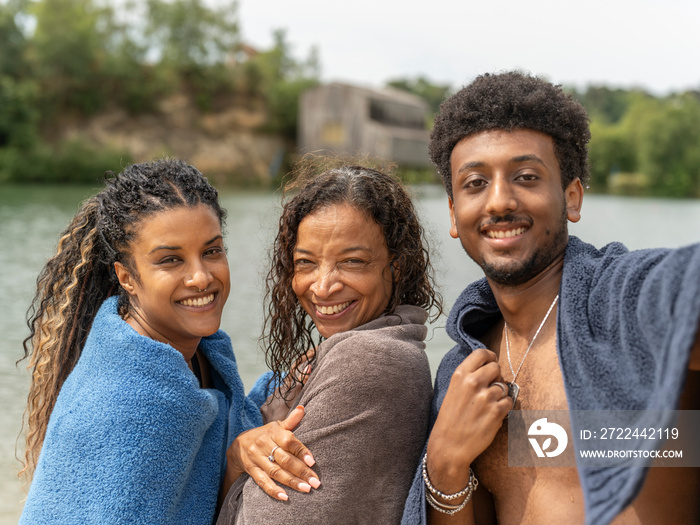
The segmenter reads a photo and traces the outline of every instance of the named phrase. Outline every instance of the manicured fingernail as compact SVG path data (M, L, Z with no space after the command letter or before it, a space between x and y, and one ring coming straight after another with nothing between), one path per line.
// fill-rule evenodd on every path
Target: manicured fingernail
M302 482L303 483L299 483L298 487L300 491L306 492L310 492L311 488L311 487L308 483Z
M302 405L297 405L296 409L300 409L304 410L304 406Z
M303 459L306 464L310 467L314 465L315 463L315 461L313 457L309 455L305 455Z
M315 489L316 489L320 486L320 482L317 478L311 477L309 480L309 484Z
M281 492L279 493L278 494L278 499L285 501L289 500L288 499L288 495L286 493L282 492Z

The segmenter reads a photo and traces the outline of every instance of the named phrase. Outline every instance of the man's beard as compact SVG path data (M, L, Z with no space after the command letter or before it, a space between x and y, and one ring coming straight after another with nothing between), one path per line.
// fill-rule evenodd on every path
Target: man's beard
M535 251L529 259L521 263L517 261L508 267L488 264L483 258L477 262L488 279L500 285L512 287L526 283L543 271L560 255L561 251L566 244L568 234L567 223L567 211L565 205L558 228L550 238L550 242Z

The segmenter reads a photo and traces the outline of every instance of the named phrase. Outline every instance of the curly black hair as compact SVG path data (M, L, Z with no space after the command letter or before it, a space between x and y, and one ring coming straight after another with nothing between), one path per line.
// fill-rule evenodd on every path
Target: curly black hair
M442 178L448 195L452 199L451 155L455 146L466 136L483 131L499 129L503 130L526 129L538 131L551 136L554 142L554 152L560 164L563 189L578 177L585 188L589 177L588 151L587 146L590 139L589 119L585 109L559 86L542 79L516 71L497 74L484 74L443 102L430 137L429 154Z

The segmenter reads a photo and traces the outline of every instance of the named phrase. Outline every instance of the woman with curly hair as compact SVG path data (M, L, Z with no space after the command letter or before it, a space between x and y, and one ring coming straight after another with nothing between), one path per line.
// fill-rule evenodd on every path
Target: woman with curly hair
M425 239L409 195L396 178L364 166L344 165L311 177L301 177L291 188L295 193L284 205L267 280L266 315L264 336L267 360L278 388L266 410L304 405L306 414L294 434L314 452L315 468L325 479L319 489L282 502L266 497L245 475L238 479L226 498L218 524L279 523L398 523L426 434L432 391L430 369L424 350L429 310L441 314L441 296L435 291ZM301 372L281 380L289 369Z
M25 357L29 357L32 376L27 412L25 473L32 482L20 523L109 523L210 524L214 518L228 454L227 480L235 479L249 464L257 464L279 481L303 491L316 476L305 463L314 464L309 451L289 432L304 414L296 409L288 421L250 430L263 424L259 406L265 399L264 391L245 396L228 336L219 330L222 311L230 290L229 270L222 232L225 216L216 191L196 169L178 160L164 159L152 163L132 165L107 181L104 189L84 203L61 237L56 252L40 274L29 322L31 334L25 342ZM274 470L265 456L241 447L233 439L244 430L247 436L271 436L285 449L297 453L287 464L289 471Z

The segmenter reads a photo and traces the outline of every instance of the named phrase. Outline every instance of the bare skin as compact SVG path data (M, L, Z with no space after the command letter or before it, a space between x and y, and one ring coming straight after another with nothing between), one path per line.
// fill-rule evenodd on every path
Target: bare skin
M455 523L484 523L519 524L584 523L582 492L576 468L508 468L507 429L502 423L511 402L493 382L512 380L504 338L504 321L508 326L513 366L516 370L549 306L559 290L563 267L563 256L568 236L560 221L579 221L583 190L577 179L562 191L561 176L550 137L534 131L518 130L511 132L493 131L478 133L462 140L453 151L452 163L454 196L449 202L452 221L451 236L459 238L469 255L483 267L504 319L492 326L481 339L490 350L480 349L470 354L454 373L428 443L428 472L434 486L445 493L455 493L466 486L471 466L479 480L479 489L464 510L450 517L429 508L428 521L432 524ZM637 499L612 522L616 525L696 523L700 520L697 502L700 497L700 468L652 468ZM521 388L516 410L564 410L568 408L556 347L556 311L552 312L523 364L517 380ZM698 409L700 384L697 371L700 348L700 330L691 355L689 372L681 402L681 409ZM455 506L460 500L444 502Z

